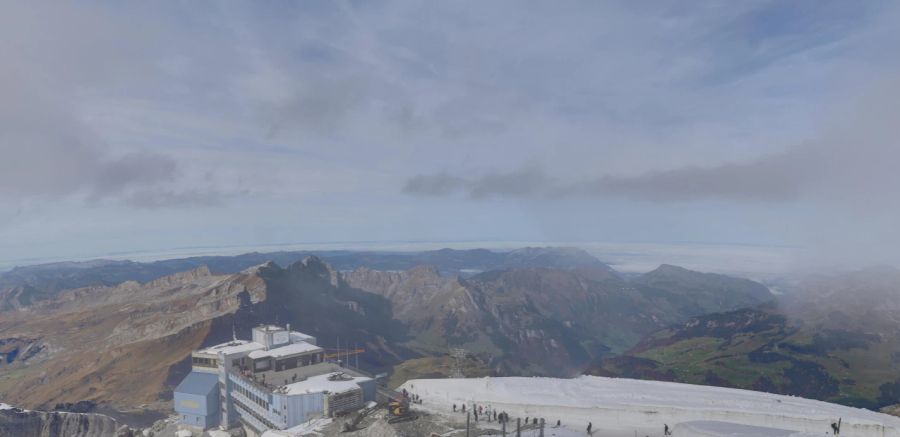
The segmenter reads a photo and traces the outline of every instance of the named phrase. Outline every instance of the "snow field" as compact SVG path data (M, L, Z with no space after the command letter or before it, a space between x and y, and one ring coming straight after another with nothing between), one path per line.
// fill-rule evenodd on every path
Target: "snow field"
M727 436L752 430L737 427L698 425L707 422L765 428L787 432L784 436L827 435L831 432L830 423L843 419L842 434L857 437L900 437L900 418L865 410L801 398L743 390L665 382L582 376L572 379L511 377L506 378L452 379L427 379L407 381L402 387L422 398L424 407L439 414L452 414L452 404L474 403L509 413L514 424L516 417L543 417L551 425L560 419L566 431L584 435L587 423L592 422L595 436L612 437L661 436L665 424L675 431L679 431L678 437L692 435Z

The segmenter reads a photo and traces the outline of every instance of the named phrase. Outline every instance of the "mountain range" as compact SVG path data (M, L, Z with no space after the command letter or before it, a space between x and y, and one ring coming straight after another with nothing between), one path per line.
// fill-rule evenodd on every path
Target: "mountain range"
M652 332L699 315L760 304L772 298L766 287L748 280L694 272L668 265L647 274L627 278L585 252L567 248L531 248L508 252L444 250L414 254L328 253L339 268L322 258L296 253L260 254L140 263L107 261L18 268L1 276L0 306L0 392L7 403L36 408L81 401L97 402L123 414L139 411L167 411L172 388L189 370L190 350L229 340L235 331L242 338L258 323L290 323L293 328L315 335L324 348L364 347L359 365L374 371L383 371L410 360L442 359L450 348L465 348L482 372L501 375L576 375L589 363L631 347ZM292 261L284 267L271 260L247 267L250 263L269 258ZM411 377L428 366L407 365Z
M770 303L729 312L702 315L650 335L620 356L603 358L588 371L593 374L668 380L752 389L807 397L874 409L900 403L900 269L878 268L839 274L820 275L807 278Z

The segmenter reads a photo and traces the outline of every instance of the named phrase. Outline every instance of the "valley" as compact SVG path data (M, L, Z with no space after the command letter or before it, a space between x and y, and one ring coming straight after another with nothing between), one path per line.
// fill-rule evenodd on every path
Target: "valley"
M871 269L845 274L813 277L801 282L791 293L765 305L729 312L704 315L655 333L620 356L603 359L588 372L594 374L659 379L751 389L827 400L848 405L877 409L900 403L900 325L897 320L900 309L894 296L900 279L900 271L892 269Z

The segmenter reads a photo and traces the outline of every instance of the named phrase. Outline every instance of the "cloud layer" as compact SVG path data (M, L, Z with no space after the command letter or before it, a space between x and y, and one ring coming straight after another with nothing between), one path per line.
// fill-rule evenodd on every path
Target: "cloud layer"
M264 8L248 3L44 4L12 1L0 4L0 257L208 245L275 244L287 241L410 240L595 240L688 241L799 244L828 235L860 236L859 227L883 242L897 210L893 108L900 60L886 55L900 43L897 2L775 1L665 3L619 2L558 2L525 6L513 1L432 3L390 1L283 3ZM883 224L856 211L878 211Z
M826 203L856 205L865 199L877 200L876 209L893 208L900 214L900 197L887 195L900 191L900 175L895 166L900 160L900 126L896 119L900 97L900 81L894 80L877 85L865 98L851 104L829 128L815 139L782 152L746 161L712 166L689 166L628 176L599 176L582 180L568 181L563 177L552 178L536 166L505 173L494 173L469 178L443 173L416 176L407 180L403 189L408 195L445 196L462 192L475 199L498 196L545 199L572 196L620 197L637 200L659 202L679 202L715 199L734 201L783 202L810 200Z

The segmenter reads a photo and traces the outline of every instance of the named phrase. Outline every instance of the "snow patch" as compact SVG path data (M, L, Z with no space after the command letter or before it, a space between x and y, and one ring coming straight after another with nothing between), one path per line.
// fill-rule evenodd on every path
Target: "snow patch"
M673 431L676 425L692 422L715 422L787 431L786 436L801 436L805 433L819 435L830 433L832 422L843 419L842 434L864 437L900 437L900 418L871 411L802 398L735 389L665 382L586 376L571 379L510 377L502 378L409 380L401 387L420 396L425 408L439 414L450 415L452 404L476 404L509 413L514 424L517 417L541 417L552 423L561 420L565 429L583 432L589 422L595 431L608 430L612 435L633 436L633 432L659 434L667 424ZM734 432L747 431L742 428Z
M681 423L675 426L673 432L673 437L782 437L812 437L821 436L821 434L814 434L797 432L789 430L743 425L723 422L711 421L697 421Z

